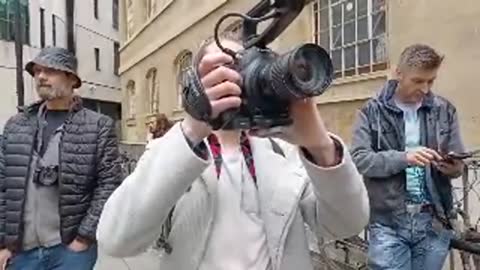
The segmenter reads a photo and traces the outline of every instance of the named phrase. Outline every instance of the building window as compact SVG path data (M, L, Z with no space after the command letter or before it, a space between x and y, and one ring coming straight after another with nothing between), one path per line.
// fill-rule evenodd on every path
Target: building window
M133 0L127 0L127 38L129 38L133 36L134 32L134 25L133 6Z
M159 112L159 96L157 78L157 69L153 68L147 72L146 78L149 96L150 114L154 114Z
M120 46L119 42L114 42L114 74L118 76L119 75L120 59L120 55L119 50Z
M112 0L112 27L117 30L119 29L119 15L118 0Z
M24 27L23 28L23 43L26 44L30 44L30 14L29 9L28 0L23 0L25 1L20 1L21 4L20 9L21 17L21 21Z
M96 70L99 71L100 71L100 49L98 48L94 48L95 62Z
M4 0L0 2L0 40L13 41L15 40L15 1L20 1L20 14L22 26L23 38L23 44L30 44L30 24L29 7L28 0Z
M336 78L347 77L387 69L386 35L386 7L385 0L315 0L313 5L314 19L314 42L318 44L328 51L332 59Z
M53 46L56 46L57 42L56 43L57 38L56 27L56 16L54 15L52 15L52 42Z
M93 3L93 10L95 19L98 19L99 18L98 7L98 0L94 0Z
M136 115L136 105L135 107L136 101L136 97L135 82L131 80L127 83L127 90L128 110L128 119L134 119Z
M146 6L147 18L149 18L155 14L157 8L156 4L157 0L146 0Z
M177 81L176 93L177 99L177 109L181 109L183 107L182 104L182 76L185 69L192 65L192 53L189 51L184 51L178 55L175 62Z
M45 10L44 8L40 8L40 44L41 48L44 48L45 46Z

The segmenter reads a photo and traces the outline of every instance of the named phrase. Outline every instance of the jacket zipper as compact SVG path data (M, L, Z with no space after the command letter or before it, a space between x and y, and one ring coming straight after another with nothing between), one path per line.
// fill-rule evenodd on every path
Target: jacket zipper
M63 225L61 211L62 204L61 203L61 198L62 182L63 184L62 177L62 172L61 167L62 169L61 162L61 155L63 147L63 143L64 129L62 129L62 132L59 144L58 163L58 184L59 188L58 190L59 196L58 205L59 223L60 221L59 227L60 237L63 243Z
M27 173L24 180L24 186L25 184L24 192L24 196L22 201L22 205L20 210L21 212L19 224L19 230L17 242L17 249L22 249L23 236L24 232L24 219L25 209L24 211L27 195L28 197L28 186L27 188L29 178L30 176L34 151L35 145L37 138L39 130L38 131L39 128L38 121L35 121L35 125L34 126L35 130L33 133L33 138L30 151L30 155L27 167Z
M60 237L63 243L64 239L63 230L63 219L61 213L62 206L61 199L61 191L63 186L62 167L62 153L64 140L64 136L66 129L66 128L71 122L72 113L71 112L68 116L63 128L62 129L61 134L58 151L59 151L58 156L58 183L59 187L58 192L59 194L58 199L59 197L58 204L58 211L60 224L59 225Z

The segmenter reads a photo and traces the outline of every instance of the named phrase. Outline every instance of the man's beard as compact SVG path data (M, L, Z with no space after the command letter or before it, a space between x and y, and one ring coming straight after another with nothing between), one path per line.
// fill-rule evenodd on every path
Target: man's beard
M57 88L51 86L47 86L37 85L37 93L42 100L51 100L61 98L69 95L69 91L67 89Z

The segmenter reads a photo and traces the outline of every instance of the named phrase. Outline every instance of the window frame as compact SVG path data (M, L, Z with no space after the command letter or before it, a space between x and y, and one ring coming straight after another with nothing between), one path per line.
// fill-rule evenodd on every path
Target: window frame
M127 39L130 39L134 34L135 27L133 9L133 0L127 0L126 15L126 31Z
M119 76L120 62L120 44L118 41L114 41L113 44L113 51L114 57L113 71L114 75Z
M54 14L53 13L51 18L52 20L52 42L53 46L56 46L57 44L57 37L56 20L56 15Z
M156 13L158 7L157 6L157 0L146 0L145 3L146 18L149 19Z
M40 7L40 46L41 48L45 48L46 44L46 40L45 25L45 9L42 7Z
M112 28L116 30L119 30L119 0L112 0Z
M31 45L30 44L30 16L29 1L25 0L24 3L20 2L21 16L21 20L24 27L22 30L23 30L23 44Z
M151 114L159 113L159 98L158 83L157 79L158 71L156 68L150 68L148 72L147 73L146 77L148 89L149 101L149 110Z
M95 65L96 71L101 71L100 62L101 57L100 54L100 48L96 47L94 49Z
M183 50L177 57L175 63L176 85L176 109L179 110L183 109L183 105L182 86L181 82L182 78L182 74L186 68L187 68L192 65L193 59L193 54L191 51L187 50Z
M98 0L93 0L93 8L94 18L98 20L99 19L99 15Z
M334 64L334 71L335 79L342 79L364 74L368 74L387 69L389 61L388 56L387 40L388 34L388 27L387 1L383 0L315 0L312 6L313 42L325 48L330 55ZM367 32L365 38L359 38L359 20L367 19ZM353 40L349 42L345 42L345 30L347 24L354 24ZM375 16L383 21L383 28L377 36L373 31L377 29L373 26ZM353 3L354 17L346 21L345 15L347 3ZM346 54L353 46L353 62L346 63L347 58L351 60ZM366 6L365 14L360 14L358 3L365 2ZM361 54L360 47L365 50L368 45L368 60L365 62L365 54ZM341 32L339 37L340 45L337 45L335 30L339 28ZM341 15L340 19L335 19L334 12L339 10ZM328 38L324 42L322 34L327 34ZM377 10L374 10L374 3L379 3ZM328 20L322 19L322 15L328 15ZM322 24L328 23L327 28ZM340 68L336 65L336 63L340 63ZM340 55L338 59L337 55L338 51ZM328 44L328 48L324 47Z
M126 88L127 92L128 108L128 112L127 110L128 115L127 119L135 119L136 117L136 85L135 81L131 80L130 79L127 83Z

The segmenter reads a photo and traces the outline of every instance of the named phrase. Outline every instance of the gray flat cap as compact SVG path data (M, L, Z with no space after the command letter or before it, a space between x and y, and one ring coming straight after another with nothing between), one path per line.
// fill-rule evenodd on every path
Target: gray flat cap
M31 61L26 64L25 68L30 75L34 76L33 67L37 65L53 69L67 72L74 75L77 81L73 88L78 88L81 86L82 82L80 78L77 73L77 69L78 63L77 58L70 52L66 49L58 47L48 47L41 50L39 54Z

